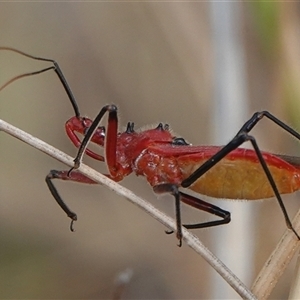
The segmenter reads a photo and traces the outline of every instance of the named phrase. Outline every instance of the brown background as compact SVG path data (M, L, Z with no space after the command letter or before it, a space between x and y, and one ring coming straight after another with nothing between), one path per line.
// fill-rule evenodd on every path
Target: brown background
M31 3L0 3L0 45L14 47L34 55L52 58L58 61L77 99L81 112L93 118L105 103L114 103L119 106L121 128L129 121L135 121L137 127L167 121L176 133L194 144L209 144L217 142L211 137L214 130L214 79L218 68L214 61L210 3L173 2ZM118 273L129 267L133 270L133 278L124 295L125 299L199 299L211 298L216 285L211 276L215 271L185 245L179 250L175 237L164 235L165 228L143 212L103 187L93 187L63 182L57 184L65 200L79 216L75 234L69 231L69 220L59 208L47 190L44 179L50 169L65 169L63 165L1 132L0 196L0 298L91 298L100 299L110 298L115 288L114 281ZM239 3L240 22L236 24L245 53L247 95L249 100L247 118L255 111L267 109L296 128L300 128L299 120L300 110L299 76L300 72L299 19L300 7L298 3L274 3ZM64 123L73 113L65 93L53 72L17 81L0 93L0 117L72 155L77 152L64 133ZM285 229L285 225L277 204L273 200L256 203L238 203L241 208L255 210L243 239L251 239L252 247L243 254L249 265L246 279L239 275L250 286L258 271ZM298 154L299 146L269 122L264 121L255 132L262 148L274 152ZM15 75L42 68L46 65L2 50L0 54L0 85ZM173 204L168 196L157 199L145 180L132 176L121 183L171 215L175 214ZM233 222L225 227L194 231L206 245L213 247L219 236L233 235L234 228L241 225L233 220L236 212L232 210ZM234 270L239 264L235 254L243 240L234 238L222 245L221 257L232 253L232 258L224 262ZM287 298L292 269L285 273L274 293L272 298ZM283 197L292 216L299 206L298 195ZM197 220L203 216L184 208L184 219ZM230 286L225 285L224 298L239 298ZM105 172L105 166L85 157L85 163ZM229 210L230 202L221 200L213 202Z

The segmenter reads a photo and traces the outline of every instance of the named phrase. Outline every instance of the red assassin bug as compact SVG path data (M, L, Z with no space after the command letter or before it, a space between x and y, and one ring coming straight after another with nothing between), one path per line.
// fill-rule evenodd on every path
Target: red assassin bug
M283 213L288 228L292 230L298 239L300 238L292 225L282 200L281 194L290 193L300 190L300 160L296 157L271 154L260 150L254 137L248 133L262 118L266 117L295 137L300 140L299 134L267 111L257 112L244 124L233 139L226 146L193 146L189 144L182 138L173 136L169 130L169 125L159 124L155 129L134 131L134 123L129 122L125 132L118 132L118 123L117 108L114 104L104 106L94 120L81 116L75 99L59 66L54 60L32 56L18 50L0 46L0 50L10 50L33 59L50 62L52 66L38 71L24 74L15 77L2 86L0 90L17 79L28 76L45 72L53 68L63 85L75 112L75 116L69 119L65 125L67 134L75 146L79 148L78 153L74 160L74 167L68 171L62 171L52 170L46 177L46 182L54 198L72 221L70 226L73 231L73 222L77 220L77 215L69 209L60 196L52 181L54 179L60 179L93 184L94 182L74 169L78 168L84 153L95 159L106 162L109 170L108 177L118 182L132 172L145 176L156 194L169 193L174 196L177 228L177 236L180 247L182 243L181 226L191 229L215 226L230 223L230 212L181 191L180 188L188 188L202 194L218 198L256 200L275 196ZM182 225L181 220L180 206L181 202L220 217L222 219L201 223ZM105 148L106 157L98 154L87 148L90 141ZM106 113L108 113L108 122L107 127L98 125ZM253 146L253 150L238 147L249 140ZM84 138L81 142L76 133L82 134Z

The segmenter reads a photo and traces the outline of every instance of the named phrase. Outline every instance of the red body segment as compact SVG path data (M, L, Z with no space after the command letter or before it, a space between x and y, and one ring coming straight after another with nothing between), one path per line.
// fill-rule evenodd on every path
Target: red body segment
M181 182L188 177L201 165L222 148L217 146L205 146L177 145L173 143L175 138L168 129L158 128L136 132L124 132L118 134L115 153L110 154L115 157L115 166L108 165L110 172L109 177L116 181L120 181L126 176L133 172L140 176L145 176L150 185L154 186L165 183L173 183L180 186ZM201 194L218 198L255 200L273 197L274 193L258 159L255 150L239 148L230 153L196 181L189 188ZM300 168L275 155L265 152L261 152L269 168L277 186L280 194L292 193L300 189ZM81 143L74 131L84 134L92 121L86 118L79 119L75 117L66 122L66 130L73 143L77 146ZM99 127L94 134L91 141L104 147L105 127ZM105 159L87 148L86 153L90 156L99 160Z
M258 159L254 150L239 148L229 154L201 177L189 188L201 194L217 198L238 199L243 199L252 200L273 197L274 193ZM145 175L151 185L169 182L179 184L191 174L222 147L190 146L177 146L179 151L170 149L170 154L151 151L146 151L138 160L136 164L137 168L136 171L137 175ZM263 156L271 172L279 191L281 194L292 193L300 189L300 170L296 167L288 163L275 155L269 153L263 152Z

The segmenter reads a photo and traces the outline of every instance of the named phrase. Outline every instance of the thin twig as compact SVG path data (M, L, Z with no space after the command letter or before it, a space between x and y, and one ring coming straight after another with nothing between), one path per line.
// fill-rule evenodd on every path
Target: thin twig
M293 278L290 290L289 297L288 299L292 300L300 299L300 259L299 254L297 260L297 261L294 274L294 278Z
M267 299L270 294L281 276L296 252L300 245L299 241L295 235L292 230L287 229L283 235L281 239L263 267L253 285L251 290L257 297L257 298L262 300ZM294 228L298 233L300 230L300 210L294 218L292 222Z
M148 202L135 195L133 192L127 189L98 172L83 164L81 164L78 170L83 174L100 184L104 185L119 195L123 196L132 203L136 205L168 228L174 231L176 230L176 226L175 221L157 209ZM203 245L199 239L184 228L182 229L183 239L187 244L187 245L202 256L228 283L243 299L257 299L245 285L228 268ZM0 119L0 130L5 132L41 151L63 163L70 167L74 166L73 158L44 142L23 131Z

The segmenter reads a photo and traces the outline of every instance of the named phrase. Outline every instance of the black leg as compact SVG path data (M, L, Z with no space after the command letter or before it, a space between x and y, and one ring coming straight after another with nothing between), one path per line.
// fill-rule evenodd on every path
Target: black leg
M295 234L300 241L300 237L293 227L290 220L275 182L267 165L265 161L254 137L248 134L257 123L265 116L271 120L283 129L295 137L300 140L300 134L287 125L282 122L267 111L255 113L242 127L234 138L225 146L218 152L209 159L203 164L195 171L189 177L182 181L181 185L186 188L191 185L229 153L237 148L246 141L250 141L256 153L261 165L272 188L282 211L288 228L290 228Z
M74 231L73 227L73 223L77 220L77 216L76 213L72 212L67 205L66 205L61 197L58 192L52 181L54 179L59 179L63 180L79 182L92 184L96 184L97 183L82 174L78 172L74 171L69 177L68 172L69 171L63 171L51 170L45 179L48 187L52 195L55 199L58 204L63 210L71 220L70 229L72 231Z
M184 193L180 192L180 200L185 203L199 210L204 211L222 218L221 220L216 220L207 222L192 224L184 224L183 226L188 229L194 229L210 227L226 224L227 224L231 221L231 217L230 212L224 210L217 206L211 204L198 198L192 196Z
M179 241L179 248L182 244L182 234L181 225L188 229L193 229L210 227L230 223L230 213L216 206L197 198L179 191L177 186L173 184L163 184L157 185L153 187L155 193L161 194L164 193L169 193L173 195L175 199L176 224L177 230L177 237ZM202 223L190 224L186 224L182 225L181 220L180 203L181 201L195 208L209 213L218 216L222 218L221 220L216 220ZM173 231L166 231L167 235L173 233Z
M177 229L176 234L179 241L179 242L178 246L181 247L182 245L182 234L181 225L182 227L181 221L180 202L180 193L177 186L174 184L170 184L167 183L163 184L157 185L153 187L154 192L158 194L167 193L169 193L174 196L175 200L175 209L176 221L176 225Z

